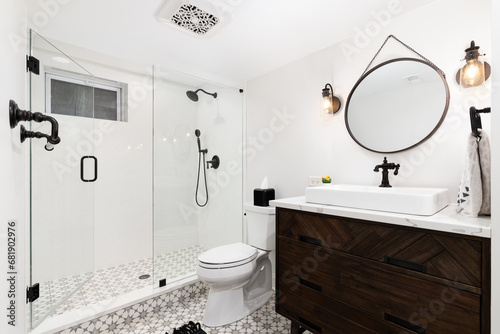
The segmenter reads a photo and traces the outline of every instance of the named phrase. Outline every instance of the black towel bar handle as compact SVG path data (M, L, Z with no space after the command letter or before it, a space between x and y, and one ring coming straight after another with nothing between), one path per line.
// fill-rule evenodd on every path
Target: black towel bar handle
M488 113L492 112L490 107L482 109L477 109L473 106L471 106L469 112L470 112L471 130L472 134L476 137L481 138L480 134L478 130L478 129L482 129L482 125L481 120L480 113Z

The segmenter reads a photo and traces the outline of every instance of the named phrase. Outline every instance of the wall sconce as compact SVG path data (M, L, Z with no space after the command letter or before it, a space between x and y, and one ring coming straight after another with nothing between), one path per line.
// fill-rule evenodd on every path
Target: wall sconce
M491 71L490 65L486 62L479 60L479 57L485 55L479 53L479 46L476 46L474 41L471 41L471 44L469 48L465 49L466 57L462 60L466 62L457 73L456 77L456 81L464 88L476 87L480 85L489 78Z
M333 95L333 87L328 83L327 83L322 91L323 101L323 110L325 114L333 115L335 113L340 109L341 105L341 103L339 99Z

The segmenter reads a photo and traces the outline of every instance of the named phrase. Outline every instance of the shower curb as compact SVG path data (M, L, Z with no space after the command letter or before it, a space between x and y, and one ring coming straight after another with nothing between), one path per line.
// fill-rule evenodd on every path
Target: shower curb
M149 320L166 312L174 307L181 306L188 308L191 300L196 296L208 295L209 286L199 281L175 290L172 290L163 294L106 314L56 332L56 334L81 334L104 333L125 333L129 330L134 333L133 328L138 324Z

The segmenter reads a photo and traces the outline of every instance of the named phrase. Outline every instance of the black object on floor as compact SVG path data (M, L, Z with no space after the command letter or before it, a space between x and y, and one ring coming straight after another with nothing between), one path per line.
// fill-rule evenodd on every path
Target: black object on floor
M190 323L184 325L178 329L174 328L173 334L206 334L206 333L201 327L200 323L195 323L192 321L188 322ZM168 334L168 332L164 333Z

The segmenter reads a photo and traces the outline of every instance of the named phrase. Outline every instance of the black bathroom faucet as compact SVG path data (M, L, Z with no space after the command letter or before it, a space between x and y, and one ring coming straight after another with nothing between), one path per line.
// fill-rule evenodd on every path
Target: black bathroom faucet
M382 169L382 181L379 187L392 187L389 183L388 174L388 170L391 169L395 169L394 174L395 175L397 175L400 167L400 164L390 163L389 164L387 160L385 156L382 165L376 165L374 169L375 172L378 172L381 167Z

